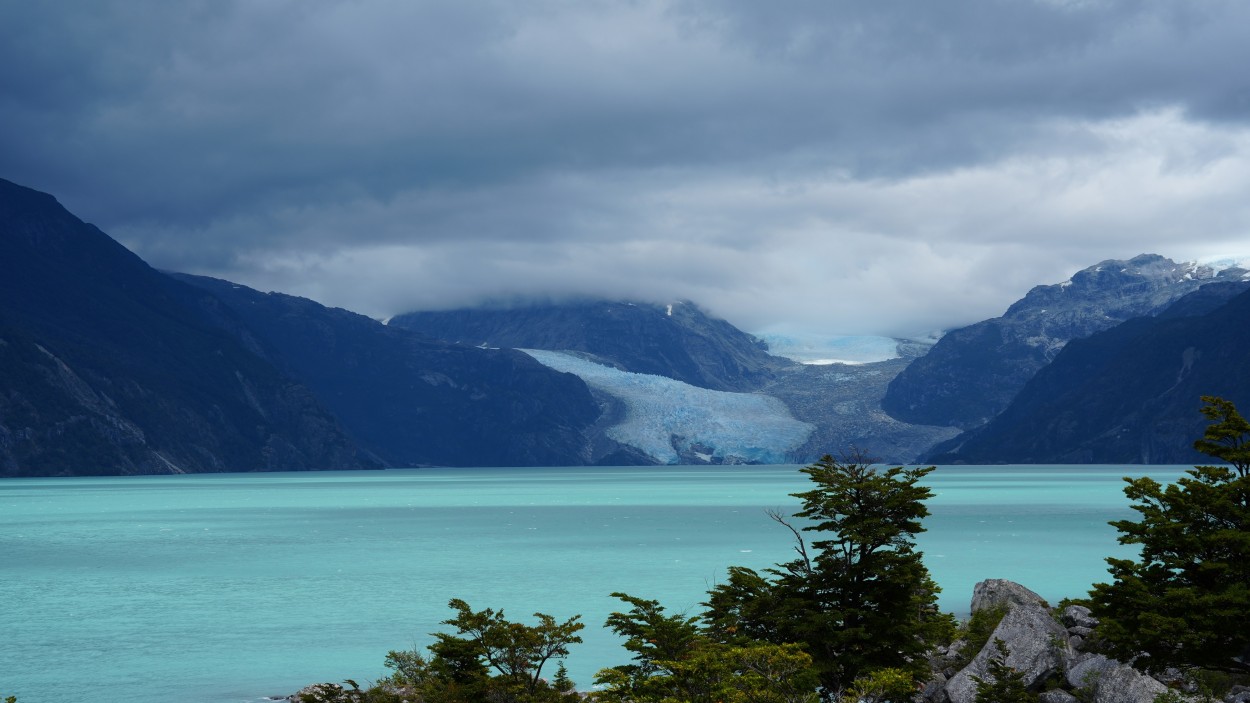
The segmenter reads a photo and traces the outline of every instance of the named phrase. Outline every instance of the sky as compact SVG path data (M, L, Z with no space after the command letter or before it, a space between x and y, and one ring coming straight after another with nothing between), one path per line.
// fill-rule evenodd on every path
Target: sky
M1250 4L1237 0L704 1L700 0L100 0L48 3L0 0L0 177L47 192L159 268L203 274L303 296L379 318L410 310L594 296L658 301L688 299L748 331L916 336L999 315L1034 285L1058 282L1099 261L1155 252L1181 261L1250 254Z

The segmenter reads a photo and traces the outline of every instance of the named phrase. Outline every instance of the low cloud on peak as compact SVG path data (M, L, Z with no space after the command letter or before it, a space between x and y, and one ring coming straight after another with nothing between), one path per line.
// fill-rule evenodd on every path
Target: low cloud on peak
M794 3L782 9L749 2L460 3L452 2L102 2L68 12L35 3L0 8L0 175L48 192L159 267L224 277L264 290L282 290L379 317L419 308L443 308L514 296L598 296L693 300L746 329L783 328L833 334L918 334L999 314L1035 284L1059 281L1093 262L1151 251L1183 261L1243 250L1250 214L1244 195L1250 185L1250 48L1240 35L1250 15L1243 3L1110 2Z

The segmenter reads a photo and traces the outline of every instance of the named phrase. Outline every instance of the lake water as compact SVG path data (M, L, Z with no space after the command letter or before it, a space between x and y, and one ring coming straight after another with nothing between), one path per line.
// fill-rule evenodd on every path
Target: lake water
M573 679L588 688L597 668L628 662L629 656L600 625L618 605L613 590L660 601L672 611L694 610L730 564L763 568L792 557L790 534L764 514L769 507L792 513L798 502L788 494L810 487L796 466L473 469L0 480L0 695L17 695L20 703L168 703L238 703L288 693L314 681L371 680L385 674L381 663L388 649L424 648L449 614L447 600L461 597L476 609L503 608L510 619L528 621L536 610L564 619L580 613L587 627L567 663ZM948 611L966 613L973 583L988 577L1017 580L1050 599L1084 595L1091 583L1105 579L1105 556L1125 553L1106 521L1134 515L1122 493L1122 476L1147 474L1171 482L1187 467L998 466L940 468L926 480L936 492L920 543Z

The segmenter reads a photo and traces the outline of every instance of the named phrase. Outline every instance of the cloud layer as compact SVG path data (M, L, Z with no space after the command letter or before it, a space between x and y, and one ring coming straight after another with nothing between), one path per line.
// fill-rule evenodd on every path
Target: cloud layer
M1096 261L1153 251L1182 260L1248 252L1250 213L1250 44L1244 41L1250 6L1231 0L1204 3L962 0L940 3L621 1L560 2L264 0L260 2L103 0L81 4L5 3L0 13L0 176L47 191L160 267L219 276L384 317L401 311L524 297L599 295L694 300L746 329L913 335L994 316L1034 284L1055 282Z

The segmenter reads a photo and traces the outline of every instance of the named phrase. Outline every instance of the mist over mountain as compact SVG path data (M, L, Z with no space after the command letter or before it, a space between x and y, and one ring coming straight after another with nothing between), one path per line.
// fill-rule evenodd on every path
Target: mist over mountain
M594 443L590 431L602 411L583 382L573 375L558 373L520 352L484 350L441 342L352 313L283 294L264 294L224 281L158 272L103 233L66 212L51 196L0 180L0 475L51 475L378 468L383 466L587 464L620 448L609 441Z
M952 331L943 336L926 355L912 363L890 383L882 405L894 418L913 423L954 426L964 429L980 426L1002 412L1029 379L1058 355L1068 342L1110 328L1132 318L1156 314L1205 283L1220 280L1239 280L1248 272L1236 267L1219 270L1194 263L1177 263L1160 255L1146 254L1127 260L1107 260L1078 272L1061 284L1035 286L1024 298L1010 306L1004 315Z
M938 446L925 460L940 463L1189 463L1209 460L1192 448L1193 439L1201 436L1208 421L1199 413L1201 395L1222 396L1243 408L1250 407L1250 282L1211 283L1182 298L1156 317L1141 317L1067 344L1049 365L1039 371L1001 414L985 425Z
M883 461L910 462L935 443L958 434L956 429L907 423L888 416L879 405L887 383L928 346L895 342L884 360L865 363L804 364L769 353L765 343L685 301L666 304L605 300L583 300L574 302L410 313L392 319L389 325L407 327L451 341L552 352L535 356L553 367L578 373L590 386L605 409L599 436L613 438L633 450L617 460L652 463L808 463L827 453L862 451ZM769 436L760 435L761 428L773 428Z
M285 373L310 387L361 444L391 466L447 465L458 466L577 465L595 463L588 431L601 412L584 383L574 375L555 372L519 351L487 350L442 342L341 309L328 308L307 299L276 293L263 293L225 281L175 273L175 277L210 292L246 324L237 334Z
M862 451L883 461L1015 462L1190 462L1189 442L1202 431L1197 397L1210 393L1248 404L1245 330L1250 328L1250 273L1241 268L1179 264L1155 254L1102 262L1057 285L1035 287L1002 316L949 333L934 345L873 338L867 363L839 363L836 349L816 351L805 337L782 340L811 357L808 364L770 353L765 342L683 300L669 304L594 300L404 314L386 323L294 296L257 291L228 281L156 271L102 232L70 214L51 196L0 180L0 476L332 469L430 465L481 466L780 462L807 463L826 453Z
M600 300L584 300L561 304L518 305L510 308L479 308L404 313L391 319L388 325L415 330L432 337L472 345L507 348L573 351L628 372L664 376L706 389L732 391L752 390L771 378L777 369L793 365L792 361L770 355L764 342L738 329L724 320L711 317L690 301L676 301L670 304Z

